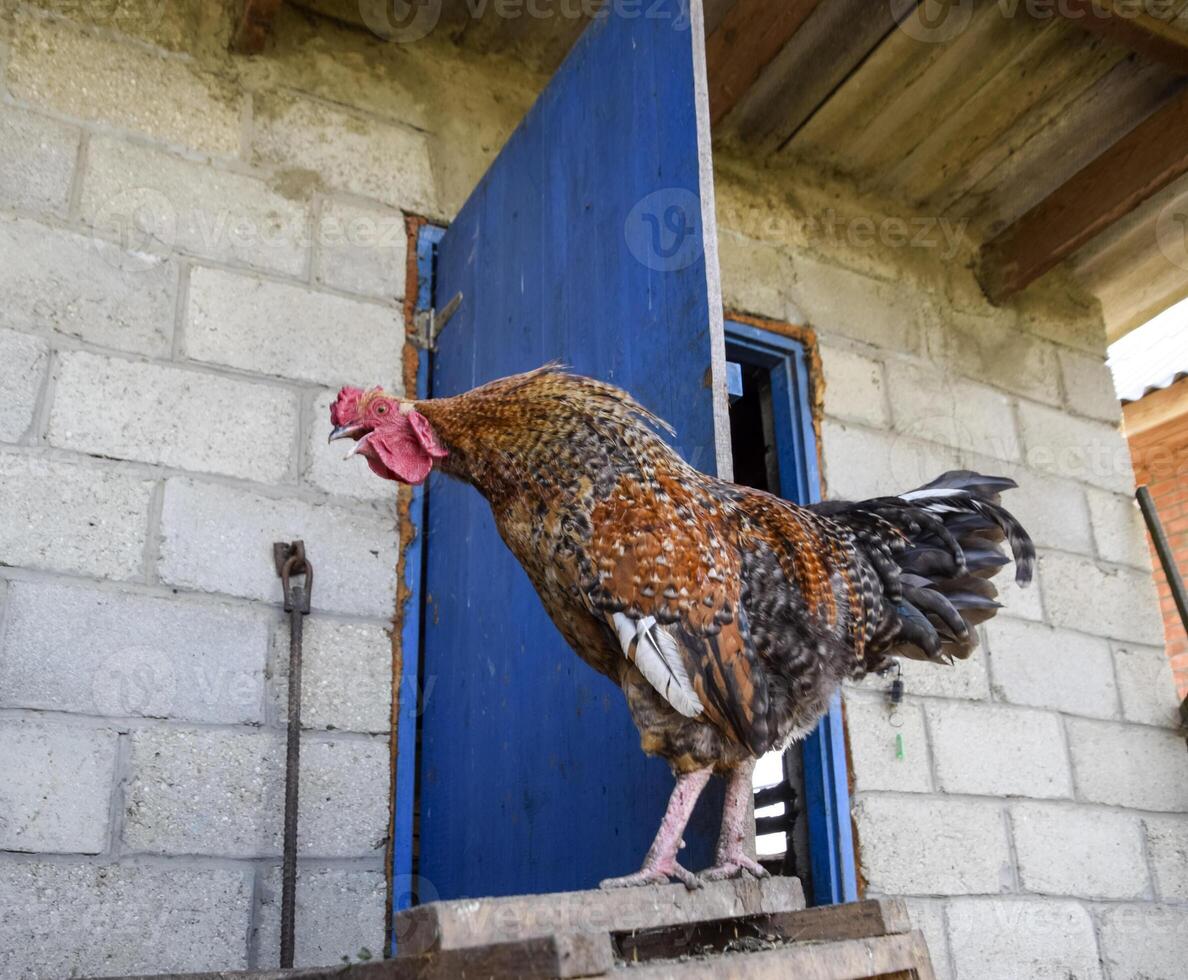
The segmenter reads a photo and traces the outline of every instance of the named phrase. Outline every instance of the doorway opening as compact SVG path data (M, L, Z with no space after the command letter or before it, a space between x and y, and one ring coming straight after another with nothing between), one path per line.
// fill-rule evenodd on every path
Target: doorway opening
M800 877L811 905L855 900L856 888L840 702L805 742L763 757L755 769L756 844L759 858L772 873ZM774 494L800 504L810 504L819 498L819 482L806 345L788 336L728 317L725 323L734 482Z

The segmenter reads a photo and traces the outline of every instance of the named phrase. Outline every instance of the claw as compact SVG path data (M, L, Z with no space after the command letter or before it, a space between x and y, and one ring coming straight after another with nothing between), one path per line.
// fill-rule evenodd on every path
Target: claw
M699 876L702 881L716 881L751 876L758 879L768 878L772 875L757 861L744 854L733 854L719 857L719 863L713 867L701 872Z
M628 875L606 879L600 882L599 887L604 890L660 884L669 884L675 879L686 886L691 891L703 888L703 881L696 875L686 869L674 860L669 866L654 865L646 865L639 871Z

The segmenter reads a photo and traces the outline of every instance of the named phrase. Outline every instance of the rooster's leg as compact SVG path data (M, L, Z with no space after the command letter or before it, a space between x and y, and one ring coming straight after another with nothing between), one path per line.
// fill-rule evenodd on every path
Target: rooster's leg
M679 864L675 858L682 842L682 836L698 799L712 772L712 766L691 772L679 774L658 832L650 848L640 871L622 877L606 879L599 884L603 888L612 888L666 883L675 878L692 890L701 886L698 878Z
M753 759L731 773L727 786L720 835L715 858L715 866L702 872L700 878L710 881L739 877L746 872L760 878L769 876L769 872L748 853L748 842L750 838L750 803L753 793L752 779L755 763Z

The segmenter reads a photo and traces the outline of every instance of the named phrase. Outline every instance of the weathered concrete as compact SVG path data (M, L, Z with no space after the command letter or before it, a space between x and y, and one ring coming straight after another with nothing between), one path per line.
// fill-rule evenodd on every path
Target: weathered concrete
M138 579L143 574L145 541L149 507L154 481L109 467L71 462L20 453L0 452L0 512L6 516L0 524L0 553L8 564L121 579Z
M995 803L949 799L931 796L887 796L877 794L861 796L853 809L861 848L863 872L870 890L889 895L972 894L995 893L1008 889L1013 881L1006 830L1000 806Z
M0 252L6 259L0 263L0 292L6 299L0 306L0 325L23 331L34 328L144 355L167 355L170 350L179 273L174 262L140 253L131 255L114 245L96 241L92 237L48 228L31 221L0 216Z
M0 362L6 366L0 377L0 442L17 442L32 426L39 393L44 382L49 355L49 348L42 340L28 335L0 329Z
M80 141L78 128L19 109L5 106L0 108L0 203L26 210L61 215L66 209Z
M103 589L43 583L17 582L10 584L0 658L0 706L121 717L169 718L212 723L260 723L264 712L264 674L270 616L263 611L177 597L152 597Z
M48 442L56 447L157 464L200 473L215 473L268 483L282 482L290 473L300 407L296 393L274 385L258 384L155 364L72 352L62 355L57 372L57 395L49 418ZM261 441L259 428L267 427L273 438Z
M106 849L116 753L116 732L19 721L0 721L0 850L52 853L98 853Z
M195 360L257 373L331 385L349 383L361 386L383 384L390 387L398 376L404 340L403 318L397 309L316 292L309 289L211 269L195 269L190 285L189 308L184 347L187 355Z
M247 870L177 866L14 862L0 860L0 905L6 912L0 919L0 974L13 980L41 980L46 977L120 975L142 972L186 972L216 969L244 969L247 965L246 943L252 888Z

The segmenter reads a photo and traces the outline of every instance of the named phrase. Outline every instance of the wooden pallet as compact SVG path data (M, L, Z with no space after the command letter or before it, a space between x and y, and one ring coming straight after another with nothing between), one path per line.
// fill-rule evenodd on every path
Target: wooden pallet
M553 978L610 977L640 980L731 977L752 980L793 976L806 980L839 980L871 978L934 980L925 940L912 927L903 902L887 899L807 910L797 879L776 879L716 883L691 894L681 886L437 903L400 913L397 924L403 955L385 965L391 972L374 974L396 980L464 977Z
M693 893L680 885L433 903L399 913L396 926L401 955L383 962L306 970L195 975L187 980L375 980L549 980L596 977L630 980L716 980L723 977L756 980L794 976L801 980L851 980L858 977L891 980L935 980L923 935L913 930L903 902L885 899L806 910L799 880L787 878L712 883Z

